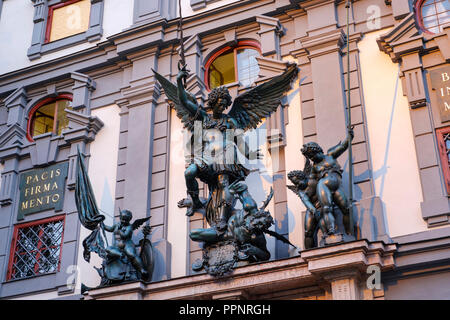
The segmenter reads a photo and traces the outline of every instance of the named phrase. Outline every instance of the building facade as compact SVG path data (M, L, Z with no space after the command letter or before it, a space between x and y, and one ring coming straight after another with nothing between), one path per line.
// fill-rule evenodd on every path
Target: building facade
M450 4L448 0L351 0L347 51L347 28L346 1L324 0L182 0L184 50L189 71L186 87L203 105L212 86L226 85L234 97L250 86L266 81L283 72L290 61L299 64L299 75L276 112L264 121L257 132L264 158L253 165L246 181L256 202L263 201L272 186L275 195L268 207L275 221L274 230L290 239L297 249L267 237L271 261L238 267L226 282L218 282L208 274L192 272L191 265L202 253L200 246L188 238L189 230L206 225L203 215L188 217L176 203L186 196L184 178L183 127L151 69L175 82L180 56L179 8L177 0L0 0L0 38L5 45L0 50L0 299L408 299L450 299L450 125ZM326 150L345 138L348 90L355 136L352 142L354 179L354 219L358 227L356 241L303 250L305 208L298 197L286 188L288 171L302 169L305 162L300 150L304 143L315 141ZM86 156L88 171L98 204L109 225L118 216L119 208L131 210L135 218L150 217L156 261L151 283L136 282L79 293L81 284L96 288L100 279L94 268L102 262L94 254L90 264L83 260L82 241L89 233L79 222L74 196L77 149ZM344 171L344 185L348 188L348 156L346 152L339 160Z

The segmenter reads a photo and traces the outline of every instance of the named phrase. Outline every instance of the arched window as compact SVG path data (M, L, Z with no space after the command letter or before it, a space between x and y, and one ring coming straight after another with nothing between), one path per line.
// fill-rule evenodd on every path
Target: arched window
M215 53L211 57L207 62L205 66L206 71L205 76L205 82L210 90L220 86L238 81L244 86L250 86L257 78L259 74L259 67L256 59L260 54L259 44L255 41L248 40L238 41L236 46L232 47L228 46L223 48Z
M31 110L29 114L27 137L29 141L33 141L33 137L46 133L51 132L56 135L60 135L63 129L67 128L68 122L65 110L66 108L71 109L72 94L62 94L57 97L44 99L35 105Z
M416 8L417 20L422 30L427 33L438 33L443 31L443 25L450 22L450 0L419 0L416 4Z

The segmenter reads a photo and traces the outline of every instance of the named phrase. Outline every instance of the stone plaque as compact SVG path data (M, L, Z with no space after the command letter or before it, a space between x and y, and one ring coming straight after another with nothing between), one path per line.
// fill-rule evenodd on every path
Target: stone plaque
M435 70L430 71L430 76L432 87L434 90L437 98L438 106L442 122L450 121L450 66L444 66L446 67L439 68Z
M19 189L20 196L19 197L18 220L23 220L25 215L51 209L58 211L62 210L64 201L65 179L66 181L68 170L68 162L57 164L45 168L32 170L21 174L20 176Z

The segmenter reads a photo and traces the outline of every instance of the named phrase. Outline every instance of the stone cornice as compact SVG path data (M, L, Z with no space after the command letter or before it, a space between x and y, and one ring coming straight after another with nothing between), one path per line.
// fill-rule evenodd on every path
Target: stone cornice
M336 30L330 31L325 33L313 36L301 38L299 39L303 49L307 50L308 54L309 59L319 56L327 54L331 52L340 51L342 47L345 43L345 34L341 28Z
M393 62L398 62L401 60L401 56L412 52L423 51L424 49L424 42L423 35L419 33L416 25L414 13L411 13L402 20L391 30L385 34L381 35L377 40L378 45L380 50L384 52L390 56Z
M364 267L371 265L378 265L383 272L392 269L394 265L393 255L396 250L396 244L385 244L381 242L369 242L365 239L352 242L302 251L300 256L285 259L254 264L236 268L232 275L223 278L219 281L207 274L201 274L145 284L138 282L90 290L85 296L85 299L145 299L149 300L184 299L209 299L233 292L242 292L250 298L255 294L261 294L283 290L306 288L315 288L320 290L324 286L324 282L334 281L338 278L354 277L360 271L365 271Z

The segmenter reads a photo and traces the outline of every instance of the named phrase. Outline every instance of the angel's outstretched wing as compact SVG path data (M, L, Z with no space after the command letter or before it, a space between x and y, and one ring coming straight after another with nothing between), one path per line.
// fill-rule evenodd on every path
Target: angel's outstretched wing
M286 91L290 89L292 80L298 75L298 68L296 64L290 64L284 73L266 82L251 89L240 95L235 99L232 107L228 115L234 118L237 122L240 129L247 130L252 128L256 128L259 123L279 106L281 97Z
M177 86L154 70L152 69L154 73L156 78L163 88L166 95L169 100L173 102L173 106L177 112L177 117L180 118L184 125L184 127L190 129L188 130L193 130L194 123L194 119L195 115L193 114L181 104L178 97ZM201 108L197 103L197 101L194 96L187 92L187 98L199 107L197 108Z
M140 226L150 219L150 217L145 217L147 218L137 219L133 222L132 227L133 230L137 230Z

